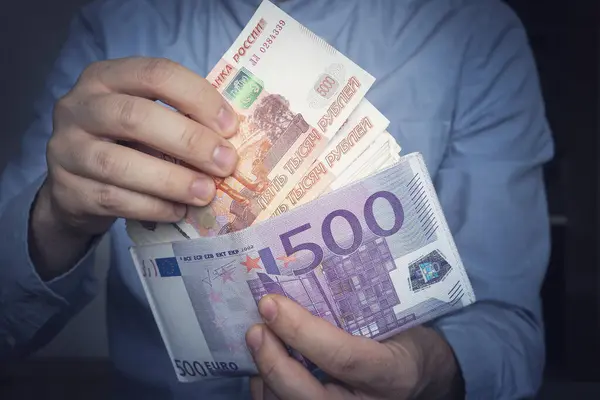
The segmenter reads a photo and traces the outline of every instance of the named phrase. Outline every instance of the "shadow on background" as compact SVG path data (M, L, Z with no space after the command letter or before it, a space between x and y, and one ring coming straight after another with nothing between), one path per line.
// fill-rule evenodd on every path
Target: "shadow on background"
M585 0L570 2L562 1L508 0L526 26L537 62L549 119L556 145L556 158L545 168L552 225L552 253L548 273L543 288L544 310L547 340L547 375L550 380L598 381L600 376L600 340L600 283L598 245L600 221L598 213L599 152L598 105L598 2ZM599 390L594 398L600 398Z

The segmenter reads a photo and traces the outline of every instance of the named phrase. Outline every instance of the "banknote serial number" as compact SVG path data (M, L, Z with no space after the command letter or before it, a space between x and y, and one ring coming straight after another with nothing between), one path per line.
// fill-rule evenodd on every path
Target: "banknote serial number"
M180 260L186 262L206 260L231 256L235 256L248 251L254 249L254 245L249 245L239 249L235 249L210 253L194 255L186 256L179 257Z
M239 370L238 365L234 362L199 361L195 360L194 361L174 359L174 362L179 376L184 377L197 377L218 376L227 376Z
M263 43L259 48L259 53L265 54L267 51L273 44L283 29L286 23L282 18L275 26L267 37ZM257 54L253 54L250 59L252 66L254 66L259 62L260 58Z

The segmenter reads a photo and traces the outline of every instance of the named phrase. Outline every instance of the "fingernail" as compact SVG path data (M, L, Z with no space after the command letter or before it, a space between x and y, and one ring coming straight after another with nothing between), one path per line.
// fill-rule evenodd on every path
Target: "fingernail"
M222 133L230 133L236 128L237 120L237 116L233 110L231 109L229 105L223 105L217 114L217 118L218 124L221 129Z
M246 341L247 341L247 345L249 349L253 354L259 351L262 344L263 338L263 330L260 325L256 325L251 327L247 334Z
M205 177L198 177L192 184L190 190L193 196L202 200L209 200L212 198L214 191L214 182L212 179Z
M218 146L214 151L213 155L213 159L216 165L222 169L226 171L231 171L235 166L237 162L237 154L234 149L226 146Z
M174 211L176 216L181 219L184 217L187 211L187 207L184 205L180 204L176 204L174 207Z
M277 315L277 305L275 301L270 297L266 295L259 303L259 312L265 321L265 322L269 323L273 322Z

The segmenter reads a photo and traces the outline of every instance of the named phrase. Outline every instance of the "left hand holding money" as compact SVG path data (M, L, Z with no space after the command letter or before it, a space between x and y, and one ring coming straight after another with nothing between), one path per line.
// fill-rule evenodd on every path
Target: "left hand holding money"
M252 326L247 332L246 341L260 373L259 377L251 378L251 391L254 400L272 399L291 400L385 399L458 398L462 393L462 381L451 349L441 336L431 329L423 327L417 327L401 333L381 343L367 338L351 335L322 319L315 316L288 298L269 294L259 302L259 310L266 324ZM289 356L282 342L297 350L333 378L335 382L323 384L298 362Z

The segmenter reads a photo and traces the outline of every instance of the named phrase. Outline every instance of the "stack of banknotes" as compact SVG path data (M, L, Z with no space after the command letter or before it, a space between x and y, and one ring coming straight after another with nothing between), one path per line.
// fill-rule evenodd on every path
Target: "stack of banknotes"
M256 303L266 294L281 294L294 300L314 314L352 334L380 340L474 302L473 291L441 209L424 161L418 152L400 157L400 146L387 131L389 121L364 96L376 79L270 2L264 1L231 47L206 77L239 114L240 130L231 140L241 158L233 176L215 180L218 194L206 207L190 207L184 220L171 225L142 221L127 221L127 230L135 246L131 248L132 257L179 381L252 375L257 371L243 339L247 328L260 321ZM313 364L290 348L290 353L309 368ZM155 154L173 162L179 162L165 155Z

